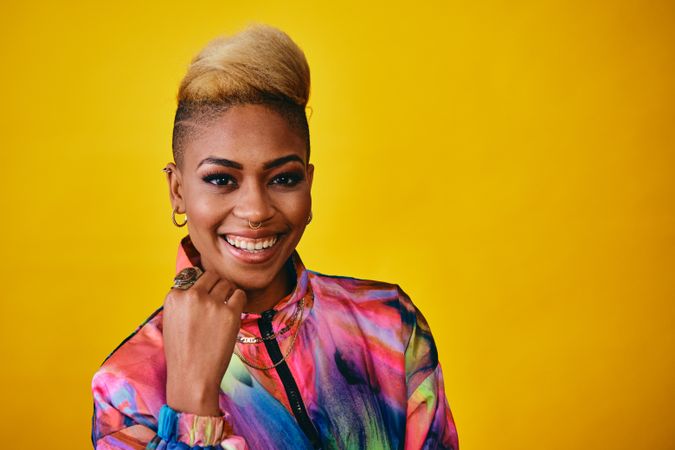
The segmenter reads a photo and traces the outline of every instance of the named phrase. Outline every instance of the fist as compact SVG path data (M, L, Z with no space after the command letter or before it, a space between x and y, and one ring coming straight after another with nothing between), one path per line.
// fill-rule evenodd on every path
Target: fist
M167 404L175 410L201 415L221 415L218 403L220 383L230 361L240 326L240 316L246 302L246 294L213 270L206 270L189 289L171 289L164 300L163 317L163 333L167 372Z

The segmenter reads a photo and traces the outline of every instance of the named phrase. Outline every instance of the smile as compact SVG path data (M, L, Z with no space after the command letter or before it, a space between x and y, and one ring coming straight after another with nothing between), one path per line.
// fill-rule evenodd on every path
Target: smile
M253 253L261 252L274 246L278 240L278 235L270 236L254 239L244 237L235 235L228 234L223 237L232 246L241 250Z

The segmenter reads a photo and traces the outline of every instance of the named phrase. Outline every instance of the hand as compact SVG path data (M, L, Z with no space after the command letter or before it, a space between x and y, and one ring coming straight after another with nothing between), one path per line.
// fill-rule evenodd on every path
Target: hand
M188 290L171 289L165 298L163 312L163 332L167 371L167 404L175 410L199 415L220 416L219 401L220 383L230 361L240 326L240 316L246 302L246 294L216 272L207 269Z

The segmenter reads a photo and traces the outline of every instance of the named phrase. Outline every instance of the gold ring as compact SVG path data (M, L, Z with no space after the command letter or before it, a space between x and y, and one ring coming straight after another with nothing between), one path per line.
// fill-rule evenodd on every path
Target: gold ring
M174 283L171 288L181 289L183 290L187 289L192 286L203 273L203 271L198 267L188 267L181 270L174 278Z

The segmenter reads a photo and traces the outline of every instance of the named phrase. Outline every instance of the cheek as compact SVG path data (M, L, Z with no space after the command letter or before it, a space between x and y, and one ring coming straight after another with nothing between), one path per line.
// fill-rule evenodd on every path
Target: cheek
M202 193L186 197L186 201L188 212L188 217L193 226L197 226L201 228L214 226L222 222L227 206L222 204L224 202L218 200L216 196L206 195Z
M311 208L311 197L308 192L301 192L292 199L287 200L284 205L285 214L291 222L299 226L305 224Z

